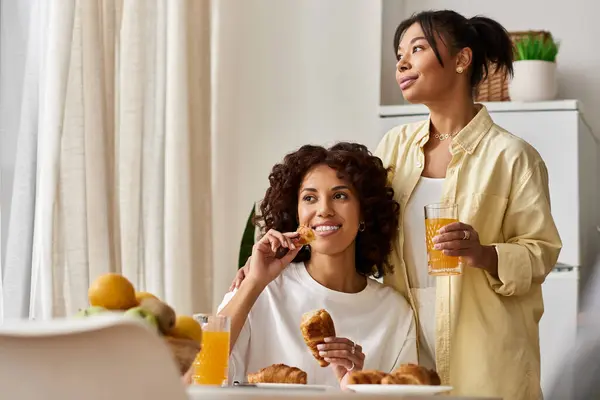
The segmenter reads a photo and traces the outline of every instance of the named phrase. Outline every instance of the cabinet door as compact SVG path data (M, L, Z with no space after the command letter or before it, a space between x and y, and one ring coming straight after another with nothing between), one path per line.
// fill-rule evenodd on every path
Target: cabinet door
M551 272L542 286L542 291L544 303L544 313L541 319L539 327L541 359L541 383L544 394L551 394L556 377L562 374L564 379L566 372L565 358L576 344L577 330L579 283L578 270L561 272ZM572 384L571 379L565 379L568 386Z

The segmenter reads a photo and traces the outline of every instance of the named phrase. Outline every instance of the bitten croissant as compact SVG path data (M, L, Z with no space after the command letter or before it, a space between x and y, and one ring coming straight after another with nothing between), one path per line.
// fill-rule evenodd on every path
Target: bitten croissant
M247 377L248 383L274 383L297 384L307 384L307 373L298 368L289 366L284 364L275 364L262 369L255 373L248 374Z
M297 230L296 232L298 232L300 237L299 238L298 244L303 246L309 244L316 239L315 233L314 233L313 229L307 226L301 225L300 225Z
M324 343L324 338L336 336L334 324L330 314L325 310L322 309L306 313L302 317L301 326L300 326L303 338L315 358L319 363L321 367L325 367L329 365L329 362L325 361L319 354L319 350L317 349L317 345Z

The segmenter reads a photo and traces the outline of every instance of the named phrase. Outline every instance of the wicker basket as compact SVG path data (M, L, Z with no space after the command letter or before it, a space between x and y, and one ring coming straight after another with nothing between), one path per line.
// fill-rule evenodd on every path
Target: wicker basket
M193 340L175 338L166 336L165 339L170 348L174 358L179 368L182 375L184 375L191 367L201 347L199 343Z
M496 70L494 66L490 66L488 76L476 89L475 102L482 102L505 101L510 101L508 90L509 79L505 70L503 69ZM543 37L544 40L552 37L549 31L520 31L518 32L510 32L511 39L514 41L523 37L530 35Z

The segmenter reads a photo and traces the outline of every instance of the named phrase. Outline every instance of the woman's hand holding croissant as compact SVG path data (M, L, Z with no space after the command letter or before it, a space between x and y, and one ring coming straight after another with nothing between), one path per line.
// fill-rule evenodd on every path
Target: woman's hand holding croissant
M325 361L329 362L340 382L340 386L344 388L350 372L362 370L364 365L365 355L361 346L346 338L333 337L335 338L325 338L325 343L318 345L319 355L323 357Z
M294 240L299 236L297 232L282 233L275 230L269 230L253 247L252 254L249 261L248 268L245 279L251 281L255 284L265 287L273 280L278 277L283 270L296 256L302 247L294 244ZM289 250L283 257L279 258L279 252L281 248Z

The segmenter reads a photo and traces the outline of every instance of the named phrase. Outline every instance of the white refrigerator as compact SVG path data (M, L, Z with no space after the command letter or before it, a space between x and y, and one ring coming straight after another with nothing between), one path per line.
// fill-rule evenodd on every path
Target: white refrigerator
M540 338L542 370L542 389L547 394L552 384L554 374L561 373L564 353L569 350L576 336L578 307L581 287L585 284L597 257L600 243L600 163L598 158L600 138L594 134L585 120L580 102L573 100L528 103L508 102L484 103L496 123L510 132L524 139L536 148L548 167L552 213L563 242L563 248L556 266L543 285L545 312L540 323ZM381 135L396 125L427 119L427 109L422 105L380 106Z

